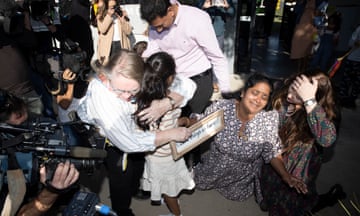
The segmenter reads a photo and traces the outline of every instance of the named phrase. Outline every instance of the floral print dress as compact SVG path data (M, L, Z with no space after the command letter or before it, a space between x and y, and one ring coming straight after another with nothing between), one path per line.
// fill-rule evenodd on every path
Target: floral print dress
M243 123L237 118L236 111L236 100L219 100L208 107L204 113L204 116L221 109L224 110L224 116L225 128L216 135L212 141L210 150L205 153L202 157L202 162L194 167L196 188L202 190L207 190L214 189L220 192L227 199L239 201L243 201L255 193L257 199L261 199L261 195L259 181L259 176L262 165L264 161L267 163L281 151L280 143L278 135L278 113L275 111L266 112L262 111L255 115L255 117L246 123L246 127L244 135L240 137L238 135L239 130Z
M290 152L282 155L286 168L290 174L304 181L307 185L309 192L305 195L297 193L295 189L290 187L283 181L272 167L267 165L263 166L261 178L261 187L263 194L264 200L262 201L264 205L269 207L269 215L292 215L297 216L305 215L305 211L310 211L316 204L318 197L316 189L315 180L320 170L321 164L321 148L330 146L336 141L336 129L334 124L326 118L326 114L322 107L317 105L311 113L307 114L307 121L314 138L314 139L309 142L298 142ZM286 109L283 108L279 113L280 119L280 127L286 120Z

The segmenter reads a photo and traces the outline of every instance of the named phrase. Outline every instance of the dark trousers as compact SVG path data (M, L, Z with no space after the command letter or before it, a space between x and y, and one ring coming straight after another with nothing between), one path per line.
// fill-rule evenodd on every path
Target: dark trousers
M121 50L121 45L120 41L113 41L111 45L110 57L120 50Z
M192 99L188 102L187 106L183 108L182 113L183 116L188 116L192 113L202 113L210 103L210 99L213 93L213 73L212 69L209 69L204 72L198 75L191 77L192 80L197 84L197 88ZM192 150L188 153L184 155L185 160L188 168L190 168L201 160L201 152L200 145Z
M196 83L197 87L197 88L192 99L188 102L187 106L183 108L182 113L183 116L188 116L192 113L202 113L205 109L210 103L210 99L213 93L213 73L212 69L209 69L204 72L198 75L191 77L190 78Z
M129 154L127 158L127 167L125 171L122 170L122 164L123 152L115 147L108 147L107 150L107 157L105 161L107 169L109 181L110 195L111 202L112 208L118 215L125 216L132 216L134 215L130 207L132 196L135 194L139 187L139 182L144 170L144 153L139 153Z

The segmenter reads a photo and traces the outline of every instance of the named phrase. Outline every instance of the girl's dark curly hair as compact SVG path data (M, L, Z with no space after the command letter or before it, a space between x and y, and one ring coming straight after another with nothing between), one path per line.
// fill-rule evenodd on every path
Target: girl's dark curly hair
M142 130L148 130L149 126L146 122L142 121L138 118L136 116L140 111L150 106L152 101L162 99L167 96L170 85L169 78L175 75L175 69L176 67L175 62L172 56L165 52L159 52L150 56L147 60L145 64L145 70L143 79L141 83L141 88L140 92L136 96L136 100L138 107L136 112L134 113L136 122Z

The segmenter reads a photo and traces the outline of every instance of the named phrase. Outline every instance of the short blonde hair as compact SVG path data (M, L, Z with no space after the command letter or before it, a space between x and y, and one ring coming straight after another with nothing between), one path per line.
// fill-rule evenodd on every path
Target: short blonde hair
M111 56L108 63L101 70L108 79L110 79L114 76L116 76L119 74L127 78L136 80L137 82L141 83L143 78L144 72L144 62L142 58L136 53L128 50L122 49Z

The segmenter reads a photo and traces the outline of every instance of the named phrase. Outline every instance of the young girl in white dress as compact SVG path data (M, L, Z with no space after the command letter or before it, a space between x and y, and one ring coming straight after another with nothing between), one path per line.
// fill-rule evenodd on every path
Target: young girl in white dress
M146 191L151 191L151 200L158 201L163 197L171 213L169 215L174 215L179 216L181 213L178 198L179 193L183 190L191 190L196 186L189 171L186 166L183 157L175 161L172 156L169 144L166 144L147 154L146 159L144 172L141 184L142 189ZM137 123L142 130L162 130L177 127L181 112L181 108L176 108L172 98L168 96L169 91L168 89L170 85L175 86L178 81L175 69L175 63L173 57L164 52L160 52L154 54L147 59L146 64L147 64L141 90L136 99L138 106L134 116L142 110L150 106L151 102L156 99L169 98L169 103L174 107L157 121L149 122L143 121L136 119Z

